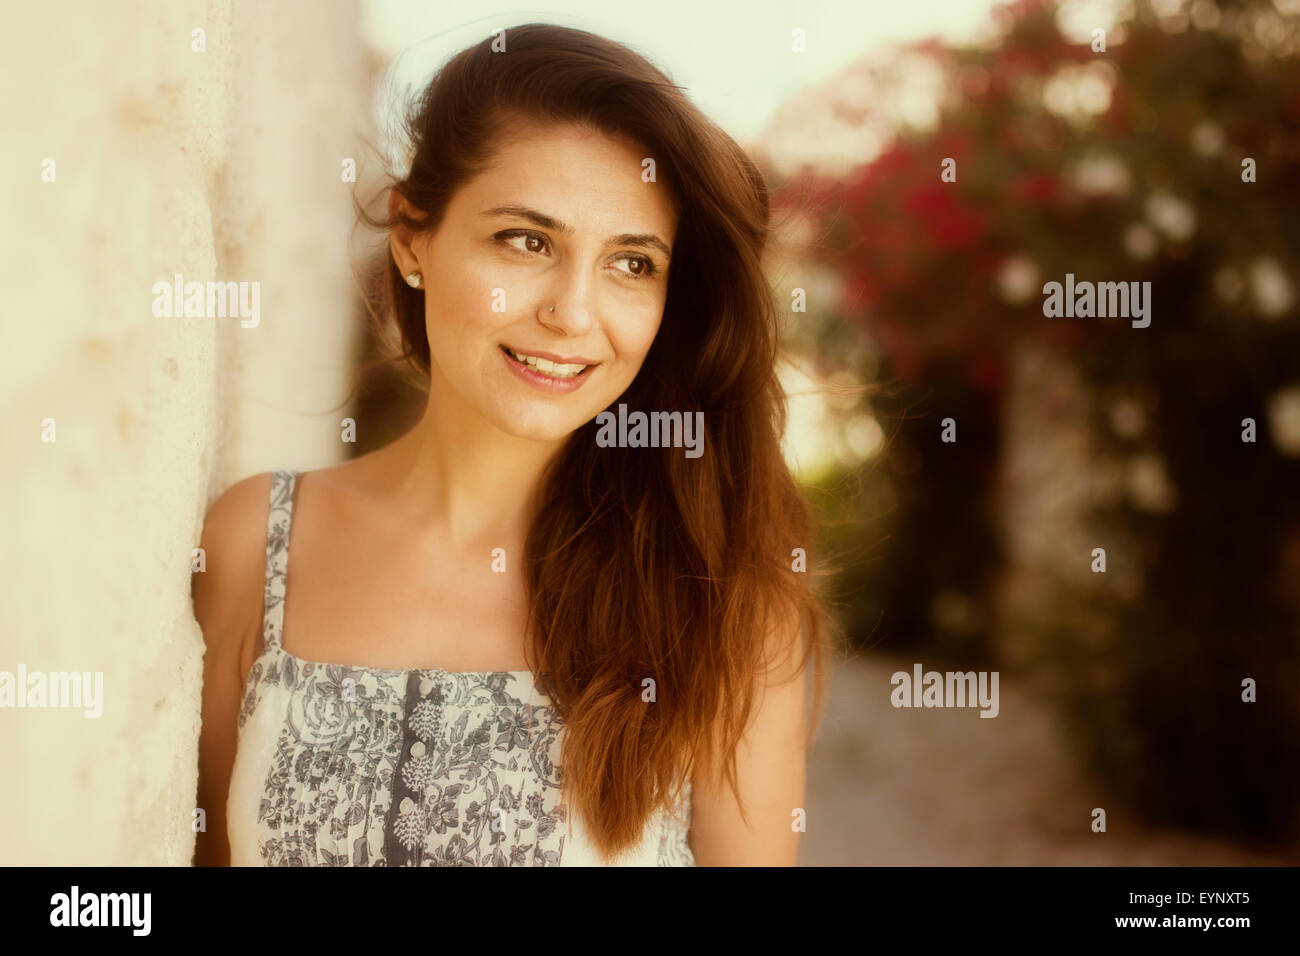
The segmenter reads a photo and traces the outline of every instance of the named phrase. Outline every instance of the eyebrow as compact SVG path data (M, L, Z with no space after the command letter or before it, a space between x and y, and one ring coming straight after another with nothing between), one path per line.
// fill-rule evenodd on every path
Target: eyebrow
M481 215L490 217L495 216L513 216L525 219L541 227L567 234L573 234L576 230L571 226L529 207L517 204L507 204L482 211ZM663 252L665 256L671 258L671 248L655 234L632 234L628 233L609 237L608 244L631 246L642 248L656 248Z

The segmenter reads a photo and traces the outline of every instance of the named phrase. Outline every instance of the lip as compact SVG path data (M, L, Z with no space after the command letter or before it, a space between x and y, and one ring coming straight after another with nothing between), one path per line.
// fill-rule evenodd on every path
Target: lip
M563 357L547 351L517 348L506 345L512 352L539 358L543 358L559 364L574 364L590 366L600 364L593 360L580 356Z
M504 362L513 374L541 391L553 394L565 394L570 393L581 387L591 376L598 363L589 365L582 373L569 378L559 379L534 371L511 357L502 346L499 350ZM524 353L532 355L538 353Z

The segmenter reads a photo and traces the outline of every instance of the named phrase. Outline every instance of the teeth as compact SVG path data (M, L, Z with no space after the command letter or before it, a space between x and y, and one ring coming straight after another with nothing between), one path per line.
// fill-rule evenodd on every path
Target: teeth
M526 355L507 349L510 355L519 361L526 364L540 372L549 376L559 378L568 378L573 377L582 372L587 366L579 364L569 364L555 363L547 359Z

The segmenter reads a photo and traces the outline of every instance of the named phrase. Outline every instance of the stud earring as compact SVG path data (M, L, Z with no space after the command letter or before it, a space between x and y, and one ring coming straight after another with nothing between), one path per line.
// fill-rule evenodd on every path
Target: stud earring
M405 276L405 281L413 288L419 288L422 283L422 278L421 273L417 271L413 271L413 272Z

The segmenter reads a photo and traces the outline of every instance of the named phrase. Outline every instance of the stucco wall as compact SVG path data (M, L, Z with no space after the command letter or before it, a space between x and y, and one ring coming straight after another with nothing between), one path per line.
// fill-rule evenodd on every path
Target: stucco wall
M354 337L353 280L345 255L354 216L339 164L359 149L366 80L356 3L39 3L11 9L0 37L5 78L0 97L3 319L0 323L0 529L0 670L103 672L103 716L87 719L81 709L0 707L0 864L189 864L192 851L203 642L190 605L190 562L208 503L235 479L275 467L318 467L343 456L338 429ZM186 280L260 283L258 326L244 329L238 317L156 317L153 285L178 273ZM206 52L192 49L201 28Z

